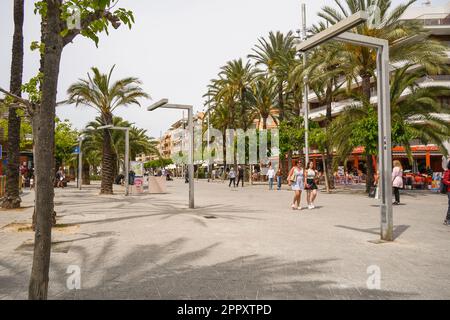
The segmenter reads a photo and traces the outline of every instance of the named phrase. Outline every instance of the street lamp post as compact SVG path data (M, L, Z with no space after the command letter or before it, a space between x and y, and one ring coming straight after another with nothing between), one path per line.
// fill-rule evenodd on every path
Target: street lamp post
M378 117L379 135L379 160L381 183L379 184L381 197L380 213L381 217L381 240L389 241L393 241L393 218L391 186L392 174L392 154L391 131L391 114L389 84L389 44L387 40L362 35L348 32L347 31L362 23L366 22L369 18L368 14L364 11L359 11L306 40L297 45L297 50L303 53L321 44L333 39L351 44L369 47L375 49L377 52Z
M78 180L77 182L79 191L80 190L82 190L82 160L83 156L82 151L82 143L84 139L84 136L81 135L78 139L78 144L79 142L78 149L79 147L78 160Z
M305 72L304 81L304 114L305 136L305 168L308 168L309 164L309 100L308 102L309 88L308 77ZM307 41L306 16L306 4L303 3L301 7L302 18L302 22L301 37L302 41ZM305 71L307 67L307 53L305 50L303 53L303 65Z
M106 129L116 130L120 130L125 132L125 171L124 175L125 185L125 196L129 196L129 132L130 128L128 127L119 127L111 125L105 125L107 126L102 126L97 128L97 130Z
M189 150L188 165L189 187L189 209L195 209L194 202L194 161L193 157L194 147L194 136L193 113L193 106L189 105L171 104L168 103L168 99L163 99L146 108L149 111L153 111L159 108L178 109L184 110L188 110L188 120L189 142Z

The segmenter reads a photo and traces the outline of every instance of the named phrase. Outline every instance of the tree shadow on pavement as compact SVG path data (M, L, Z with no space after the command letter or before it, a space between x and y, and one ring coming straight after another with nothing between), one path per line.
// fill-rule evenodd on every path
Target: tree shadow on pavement
M207 263L208 257L215 251L220 250L220 243L215 243L201 249L190 251L182 250L187 240L180 238L163 245L139 245L119 259L115 259L113 263L99 270L99 263L109 255L113 254L108 242L98 258L93 260L85 259L80 266L83 277L81 290L71 291L65 289L49 297L55 299L239 299L399 299L414 298L415 293L384 290L369 290L364 287L365 283L358 287L346 286L333 280L332 268L327 265L336 259L325 259L294 261L286 261L273 257L266 257L255 255L237 257L226 261ZM64 284L66 279L62 277L52 280ZM63 269L56 274L64 275ZM60 268L56 265L53 269Z
M378 227L374 228L370 228L364 229L347 226L339 225L335 225L335 227L341 228L349 230L367 233L369 234L380 235L380 228ZM394 226L394 230L393 232L394 236L394 240L395 240L401 236L404 232L410 228L410 226L408 225L397 225L399 226Z

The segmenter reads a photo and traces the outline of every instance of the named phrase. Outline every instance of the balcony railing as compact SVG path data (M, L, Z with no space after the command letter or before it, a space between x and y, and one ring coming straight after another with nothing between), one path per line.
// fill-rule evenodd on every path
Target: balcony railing
M444 18L443 19L441 15L426 14L421 16L416 20L419 20L423 22L424 26L450 26L450 15L448 15Z

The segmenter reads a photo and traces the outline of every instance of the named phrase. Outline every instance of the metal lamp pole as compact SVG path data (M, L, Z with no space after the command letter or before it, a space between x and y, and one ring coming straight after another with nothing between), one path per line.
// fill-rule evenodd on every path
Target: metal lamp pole
M309 100L308 102L309 90L308 77L305 72L304 79L304 114L305 136L305 168L307 168L309 163ZM302 3L301 7L302 19L302 29L301 33L302 41L307 41L306 20L306 4ZM306 71L307 65L307 53L305 50L303 53L303 61L304 71Z
M193 112L193 106L191 105L169 104L167 99L163 99L158 102L152 105L147 108L148 111L153 111L159 108L177 109L186 110L188 111L188 120L189 142L189 153L188 164L189 186L189 209L195 209L194 202L194 161L193 157L194 151L194 135Z
M389 44L387 40L353 33L347 31L362 23L366 22L369 18L367 12L363 11L359 11L306 40L297 45L297 50L301 52L305 52L321 44L333 39L352 44L371 48L377 50L377 81L379 137L380 173L380 192L382 200L380 205L381 227L380 238L385 241L393 241L393 216L391 187L392 177L392 153L391 130L391 114L389 80Z

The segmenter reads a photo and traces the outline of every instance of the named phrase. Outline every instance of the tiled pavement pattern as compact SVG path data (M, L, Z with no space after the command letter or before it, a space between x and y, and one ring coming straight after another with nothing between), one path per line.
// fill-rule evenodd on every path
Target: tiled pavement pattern
M56 191L56 208L59 224L75 224L71 228L53 233L54 246L50 275L49 298L56 299L411 299L450 298L450 228L442 225L447 198L443 196L424 193L403 195L404 205L395 208L396 242L384 244L375 244L368 241L378 239L379 211L376 201L359 194L340 193L329 195L320 193L315 210L292 211L290 207L291 191L268 191L265 185L230 190L226 184L218 183L196 182L196 210L187 209L187 186L179 179L168 184L168 193L163 195L142 195L125 198L119 189L114 196L98 196L98 185L92 185L79 192L74 187ZM26 299L31 265L32 232L14 232L4 227L13 222L31 222L33 194L28 193L23 197L25 209L17 211L0 211L0 281L0 299ZM79 266L81 271L81 290L68 290L66 269L71 265ZM381 290L368 290L366 283L368 278L367 269L371 264L381 268Z

